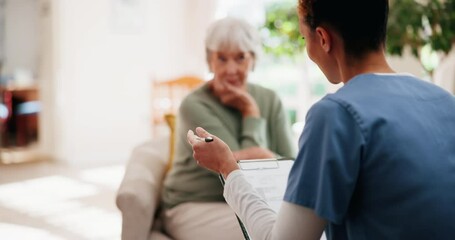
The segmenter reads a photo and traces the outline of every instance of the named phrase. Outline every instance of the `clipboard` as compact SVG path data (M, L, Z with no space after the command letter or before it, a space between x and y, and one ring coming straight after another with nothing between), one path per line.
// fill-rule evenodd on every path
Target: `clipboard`
M284 194L286 189L288 176L294 162L294 159L288 158L281 158L279 159L265 159L243 160L237 161L240 169L248 181L253 187L266 201L271 208L277 213L283 200ZM238 216L236 216L244 236L246 240L250 240L251 239L246 228ZM223 187L225 182L223 176L219 174Z

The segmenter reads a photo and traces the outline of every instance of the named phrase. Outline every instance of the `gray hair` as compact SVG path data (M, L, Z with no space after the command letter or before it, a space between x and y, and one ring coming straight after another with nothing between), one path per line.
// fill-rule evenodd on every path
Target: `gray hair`
M232 51L239 50L251 53L256 61L261 51L261 40L259 31L245 21L241 19L231 17L227 17L216 21L209 26L207 33L205 44L207 61L209 62L210 53L216 51Z

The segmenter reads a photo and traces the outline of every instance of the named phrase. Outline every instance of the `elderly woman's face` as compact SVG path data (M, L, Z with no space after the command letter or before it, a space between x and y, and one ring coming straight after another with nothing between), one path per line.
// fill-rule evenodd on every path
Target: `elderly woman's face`
M249 71L251 70L254 63L254 59L253 55L249 52L237 51L217 51L212 53L211 51L209 61L210 67L214 74L214 80L215 84L224 83L228 83L235 87L246 88L246 82L248 75Z

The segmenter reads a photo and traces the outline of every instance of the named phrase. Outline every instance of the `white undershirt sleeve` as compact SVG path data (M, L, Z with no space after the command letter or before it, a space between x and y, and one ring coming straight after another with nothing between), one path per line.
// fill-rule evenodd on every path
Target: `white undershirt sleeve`
M325 220L317 216L312 209L290 203L283 202L278 215L271 209L263 198L253 188L248 182L240 170L235 170L229 174L226 180L224 191L224 196L227 202L242 221L246 227L252 239L259 240L276 240L274 239L286 240L303 239L316 240L320 239L326 224Z

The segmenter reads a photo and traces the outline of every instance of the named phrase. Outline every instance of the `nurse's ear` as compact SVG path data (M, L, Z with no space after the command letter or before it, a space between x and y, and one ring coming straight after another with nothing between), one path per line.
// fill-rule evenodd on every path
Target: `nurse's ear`
M326 53L330 52L330 51L332 47L332 38L329 31L328 31L323 27L317 27L315 31L317 36L318 36L320 46Z

